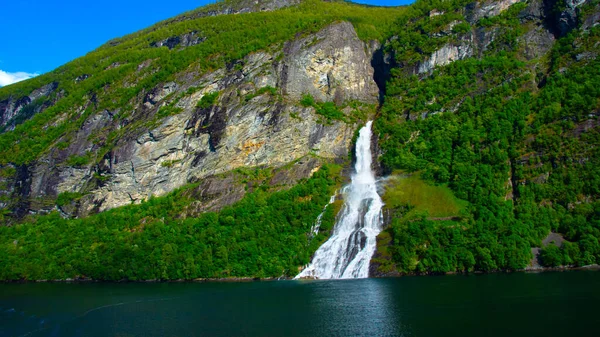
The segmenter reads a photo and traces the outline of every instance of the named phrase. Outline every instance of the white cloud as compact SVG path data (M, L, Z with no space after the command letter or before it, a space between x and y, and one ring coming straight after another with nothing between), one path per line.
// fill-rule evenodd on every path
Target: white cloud
M7 72L0 70L0 87L8 85L24 80L37 76L38 74L33 73L19 72L15 72L13 73Z

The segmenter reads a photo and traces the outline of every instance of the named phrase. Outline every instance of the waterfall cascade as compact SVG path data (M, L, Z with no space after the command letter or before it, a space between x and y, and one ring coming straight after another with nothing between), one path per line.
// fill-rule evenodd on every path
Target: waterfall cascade
M356 157L355 172L351 178L351 183L342 189L345 201L333 230L332 236L316 251L312 261L296 278L339 279L368 277L370 259L376 250L376 237L380 233L382 225L382 215L381 211L383 203L377 192L376 179L371 169L372 159L371 151L372 121L369 121L360 131L356 146Z
M329 203L324 207L322 212L319 215L316 220L314 225L311 228L310 232L310 237L311 239L315 237L319 233L320 227L322 223L322 219L328 206L335 202L335 198L336 198L337 191L336 190L336 194L330 197Z

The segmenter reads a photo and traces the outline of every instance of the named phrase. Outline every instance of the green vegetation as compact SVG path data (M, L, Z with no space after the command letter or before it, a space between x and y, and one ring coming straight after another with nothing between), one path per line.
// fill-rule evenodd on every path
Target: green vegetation
M325 123L331 123L332 120L336 120L347 121L347 119L343 112L337 107L335 103L331 102L316 102L313 97L309 94L304 94L301 100L300 104L305 107L313 107L316 113L321 116L325 118Z
M251 94L246 95L245 98L245 102L249 101L255 97L268 93L272 96L276 97L278 96L277 89L273 87L269 86L266 86L259 89L255 92Z
M184 110L183 109L179 107L175 107L175 106L171 104L160 108L157 115L159 119L162 118L169 116L175 115L180 113Z
M162 167L171 167L180 162L182 160L165 160L167 161L163 161L161 164Z
M300 102L302 106L307 107L312 107L315 105L315 101L312 95L308 94L304 94Z
M56 205L60 207L67 205L74 201L79 200L83 195L83 194L76 192L64 192L59 194L56 201Z
M201 100L197 103L197 107L200 109L206 109L210 108L216 104L218 96L219 96L219 92L212 92L214 93L207 94L203 96L202 96Z
M127 108L140 100L144 93L150 91L160 83L176 80L181 72L193 72L201 74L220 68L240 59L252 52L276 47L300 34L313 33L336 21L345 20L353 24L360 38L366 41L376 39L381 41L391 35L395 19L404 12L405 8L377 8L342 2L324 2L316 0L305 0L299 5L275 11L201 17L195 19L193 12L159 24L140 32L114 40L94 51L47 74L0 89L0 101L9 97L21 97L50 82L60 83L57 90L64 93L55 105L36 115L11 131L0 134L0 165L8 163L22 164L32 162L67 135L73 133L92 115L100 111L121 109L123 119L133 119L142 123L141 119L153 116L132 116L131 109ZM189 33L194 31L206 38L202 43L183 49L154 48L150 43ZM93 159L99 159L117 142L116 138L103 140L99 145L101 149ZM122 135L140 127L135 123L126 123L126 127L119 130ZM93 99L97 103L89 107L81 114L77 109ZM159 118L174 114L178 110L163 110ZM78 83L74 80L83 73L90 77Z
M439 186L429 185L417 175L405 176L399 176L395 174L391 179L386 182L385 192L383 198L384 203L388 209L397 210L411 210L403 215L409 216L415 213L421 213L426 212L430 217L439 218L459 216L466 206L466 202L458 199L454 196L452 191L447 186Z
M4 185L17 174L16 166L33 162L54 148L67 149L74 135L90 117L105 109L114 113L115 122L91 138L96 146L84 155L72 155L59 165L82 167L99 162L124 138L182 111L176 105L183 96L168 96L168 103L159 108L133 109L164 83L225 68L242 69L244 56L259 50L280 50L284 42L315 32L338 20L351 21L361 39L387 41L385 49L399 66L391 70L384 103L377 112L376 126L384 170L407 175L389 182L385 197L391 225L377 238L379 272L428 273L517 270L530 264L532 247L541 247L540 261L546 266L581 266L600 262L600 64L600 26L575 31L557 40L548 54L534 59L525 52L524 34L533 28L522 13L529 3L517 3L499 15L468 23L462 8L472 0L422 0L407 8L376 8L335 1L306 0L297 6L275 11L204 17L197 17L201 11L224 6L217 3L111 42L97 50L50 73L0 89L0 100L21 97L50 82L59 83L60 100L40 114L33 113L50 101L39 99L16 118L16 129L0 133L0 176ZM57 213L26 218L23 224L0 228L0 279L60 279L86 276L99 280L186 279L210 277L274 277L295 274L327 236L339 207L339 202L327 207L319 236L311 240L307 232L339 183L340 168L326 164L321 170L289 190L276 191L265 183L273 172L267 168L239 168L234 173L250 192L241 201L219 211L187 217L200 196L194 184L167 195L81 219L64 219ZM414 75L414 68L444 44L458 44L489 33L493 38L472 57L454 61L427 74ZM324 124L339 120L352 123L365 118L375 107L353 102L343 107L304 95L299 104L313 108ZM187 48L154 48L151 43L196 31L205 41ZM67 192L55 199L41 198L31 202L64 206L85 199L84 194ZM218 103L219 91L202 96L196 107L207 110ZM246 102L264 93L280 100L278 89L266 86L244 96ZM541 244L549 232L560 233L565 239L561 247ZM597 0L582 6L581 15L591 14ZM191 95L203 89L193 86L184 95ZM94 174L97 182L104 182L108 175ZM178 161L163 161L162 167L172 167ZM83 81L74 81L80 74L91 75ZM8 214L0 209L0 222Z
M67 161L68 166L79 167L84 166L90 162L90 158L89 155L81 156L74 155L70 157L69 157Z
M526 4L518 4L496 18L479 21L480 26L501 25L496 41L481 59L468 58L434 70L430 75L412 76L395 69L388 84L386 100L376 124L383 152L382 163L389 169L420 173L420 177L431 185L448 187L456 197L468 202L459 219L438 221L426 212L436 207L405 208L392 219L391 227L383 237L389 257L380 267L407 273L438 273L479 270L484 271L522 269L530 263L530 247L541 247L541 240L551 231L562 233L568 241L560 248L550 245L542 249L541 260L546 266L594 264L600 261L600 152L597 145L600 141L599 128L584 125L597 125L600 93L600 60L575 57L590 51L598 52L600 30L597 26L584 33L576 30L558 41L546 61L547 73L538 73L539 60L524 61L517 38L523 31L516 15ZM409 50L402 34L393 46L407 63L420 60L418 48ZM403 34L423 30L418 19ZM422 20L429 22L449 20L437 17ZM437 44L424 38L423 44ZM415 204L421 199L415 194ZM392 200L399 196L392 193Z
M333 102L324 102L326 103L318 104L316 108L316 113L324 117L329 121L330 120L344 120L345 118L344 113L340 110L338 108Z
M325 165L310 178L287 190L269 193L267 186L260 186L237 203L223 209L218 213L205 213L195 218L185 217L185 209L194 202L196 185L190 185L163 197L149 199L141 204L118 208L83 219L66 220L56 213L32 218L26 223L12 227L0 227L0 279L15 280L63 279L81 277L88 277L98 280L192 279L198 278L245 277L273 277L296 275L298 267L309 262L310 256L326 238L335 218L333 207L329 207L323 218L322 233L310 241L307 234L338 184L340 167ZM64 192L59 199L63 204L80 196Z
M541 262L546 266L553 267L557 267L563 264L562 254L559 248L553 244L549 244L548 246L541 250L540 256Z

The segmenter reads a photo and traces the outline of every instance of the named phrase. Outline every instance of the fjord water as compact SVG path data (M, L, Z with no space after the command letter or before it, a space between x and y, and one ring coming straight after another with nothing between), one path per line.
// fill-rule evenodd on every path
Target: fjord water
M336 279L363 278L368 277L369 269L369 262L376 248L376 237L380 233L382 224L382 210L383 203L377 191L376 180L371 168L372 160L371 148L372 126L371 120L359 132L359 136L356 143L356 155L355 172L351 178L351 183L342 190L344 197L344 204L339 214L331 236L316 252L311 262L296 278Z
M552 272L535 274L521 273L461 276L417 277L323 281L280 281L237 283L171 283L143 284L139 283L25 284L0 284L0 336L334 336L555 336L598 336L600 293L600 272Z

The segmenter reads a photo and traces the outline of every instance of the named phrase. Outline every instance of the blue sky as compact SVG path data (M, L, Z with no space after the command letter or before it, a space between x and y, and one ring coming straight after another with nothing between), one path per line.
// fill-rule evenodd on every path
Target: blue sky
M111 39L128 34L149 26L157 22L215 1L213 0L115 0L92 1L70 0L19 0L15 1L7 0L2 3L2 41L0 41L0 87L32 76L50 71L61 65L86 54ZM384 6L399 5L413 2L413 0L355 0L355 2Z

